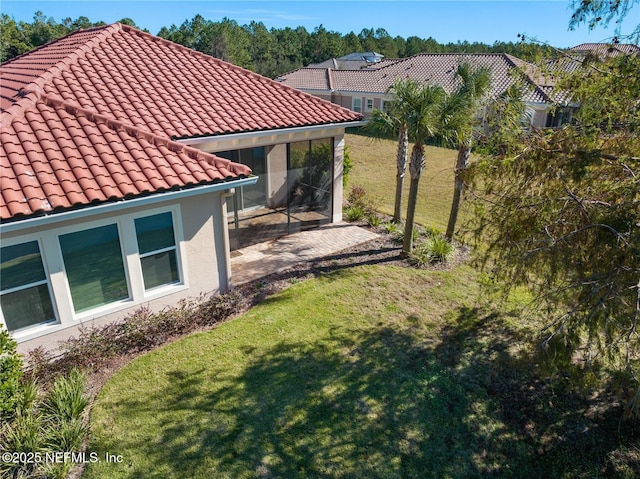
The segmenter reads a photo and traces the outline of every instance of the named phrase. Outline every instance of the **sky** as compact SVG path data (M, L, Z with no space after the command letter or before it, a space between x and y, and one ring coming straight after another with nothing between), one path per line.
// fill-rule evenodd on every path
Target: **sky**
M67 17L74 19L83 15L93 22L101 21L111 23L126 17L133 19L140 28L145 28L155 35L163 27L177 26L199 14L210 21L219 21L225 17L236 21L241 25L254 21L263 22L267 28L278 28L303 26L310 32L321 24L328 30L345 34L352 31L357 34L364 28L384 28L391 36L432 38L441 43L462 41L492 43L496 41L517 42L519 33L562 49L583 43L607 41L615 35L614 26L590 31L585 24L572 31L567 30L571 12L571 0L470 0L466 1L406 0L363 0L359 1L325 0L254 1L236 0L219 1L205 0L108 0L69 0L65 1L45 0L1 0L0 11L19 21L32 22L35 11L40 11L58 22ZM622 23L622 33L630 33L640 21L640 5L636 4Z

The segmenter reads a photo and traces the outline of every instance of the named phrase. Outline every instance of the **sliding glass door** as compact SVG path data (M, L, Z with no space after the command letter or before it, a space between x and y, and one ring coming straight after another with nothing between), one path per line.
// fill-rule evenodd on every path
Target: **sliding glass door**
M289 195L288 209L290 233L330 222L332 205L333 155L332 138L291 143L289 147L287 180Z
M231 250L234 250L330 222L332 206L333 158L333 138L315 140L307 140L274 147L270 150L263 147L216 153L216 155L247 165L259 178L256 184L237 189L235 194L228 202L228 224Z

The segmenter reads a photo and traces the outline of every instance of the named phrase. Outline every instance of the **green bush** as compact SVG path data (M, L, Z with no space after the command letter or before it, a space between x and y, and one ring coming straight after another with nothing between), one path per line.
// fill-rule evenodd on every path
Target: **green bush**
M429 237L433 238L442 237L444 231L432 225L423 228L423 231L426 236Z
M349 222L357 221L361 220L365 215L365 211L360 205L350 206L346 207L344 211L345 217Z
M391 235L395 234L400 230L400 226L396 223L390 221L382 224L382 226L387 233Z
M403 243L404 239L404 224L397 224L392 222L388 222L383 225L385 230L391 237L394 242L399 244ZM413 227L412 234L414 243L416 242L419 236L419 231L417 227Z
M353 160L351 160L349 152L349 148L345 145L343 156L343 186L347 185L349 175L353 167Z
M58 378L42 403L41 407L42 411L45 416L60 423L69 422L82 417L82 414L88 405L88 400L84 395L85 382L84 377L78 369L74 369L68 376Z
M433 236L420 243L415 247L411 257L414 262L419 265L422 266L429 264L448 261L453 255L455 250L453 245L445 238L441 236Z
M19 401L22 375L23 377L22 361L17 352L17 343L13 340L4 326L0 325L0 422L12 418L15 413L16 407Z
M0 433L0 452L5 452L42 453L45 448L45 443L44 424L41 416L34 408L22 412L15 417L12 421L5 423ZM20 462L7 462L0 458L0 477L17 478L28 478L43 477L38 475L36 470L37 464Z
M382 220L381 219L378 215L374 213L375 214L369 214L367 218L367 222L369 226L376 227L380 226Z
M85 413L90 402L84 393L85 385L85 377L77 370L73 370L70 375L57 378L49 392L43 397L38 398L36 382L23 384L14 417L0 427L0 452L17 452L43 456L47 453L62 452L81 452L88 429ZM51 463L41 463L9 462L1 461L0 466L0 477L54 479L67 477L72 467L71 462Z

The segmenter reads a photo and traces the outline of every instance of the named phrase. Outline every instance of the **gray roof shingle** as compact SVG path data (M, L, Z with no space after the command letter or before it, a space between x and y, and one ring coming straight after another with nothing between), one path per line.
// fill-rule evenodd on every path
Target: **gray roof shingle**
M456 71L459 63L466 62L473 67L490 67L492 72L492 96L499 96L513 83L518 72L523 72L525 80L531 88L525 93L525 100L538 103L549 102L549 98L543 89L544 79L535 66L507 54L419 54L408 58L393 60L386 59L379 67L354 70L332 70L316 68L303 68L283 75L277 79L294 88L314 90L331 90L329 83L329 74L335 91L375 93L385 93L397 78L409 78L442 86L448 93L457 87Z

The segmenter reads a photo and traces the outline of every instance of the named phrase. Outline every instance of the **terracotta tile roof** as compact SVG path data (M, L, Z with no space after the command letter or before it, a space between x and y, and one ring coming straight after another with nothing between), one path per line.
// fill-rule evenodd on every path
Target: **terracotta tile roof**
M14 104L22 88L33 83L42 85L52 77L44 74L58 63L63 65L68 56L77 49L101 34L103 28L80 31L49 44L42 46L8 61L1 65L0 69L2 81L0 87L0 110L4 111Z
M2 186L0 197L0 221L46 212L242 177L252 173L249 168L185 146L171 140L183 138L347 122L361 120L361 115L232 65L120 24L115 24L74 33L0 65L0 86L1 134L0 163Z
M514 82L513 73L519 68L524 70L526 80L532 88L525 92L525 100L533 102L545 102L549 100L544 91L534 81L536 71L534 66L507 54L420 54L405 59L385 60L379 68L370 68L359 70L332 70L331 73L335 91L373 93L385 93L397 78L410 78L439 85L449 92L457 86L455 73L459 63L465 61L476 67L490 67L492 71L492 95L500 95ZM279 80L292 87L306 89L328 90L328 81L322 82L322 74L316 69L303 68L282 76ZM312 89L306 85L314 85Z
M0 195L0 219L5 220L128 198L170 190L237 179L251 174L250 168L209 154L87 110L73 107L67 102L44 95L34 99L36 93L27 96L34 101L9 119L3 113L3 121L8 119L0 134L0 176L3 180Z
M85 42L72 42L71 36L38 49L37 62L50 67L42 88L46 94L54 94L81 106L135 125L143 125L155 133L177 138L183 138L323 124L357 121L362 117L347 109L283 85L244 69L121 24L114 24L85 33ZM4 79L5 71L10 71L13 89L22 80L25 86L32 80L33 65L26 64L31 56L24 57L2 64L1 70ZM53 59L66 49L68 55L52 67Z

